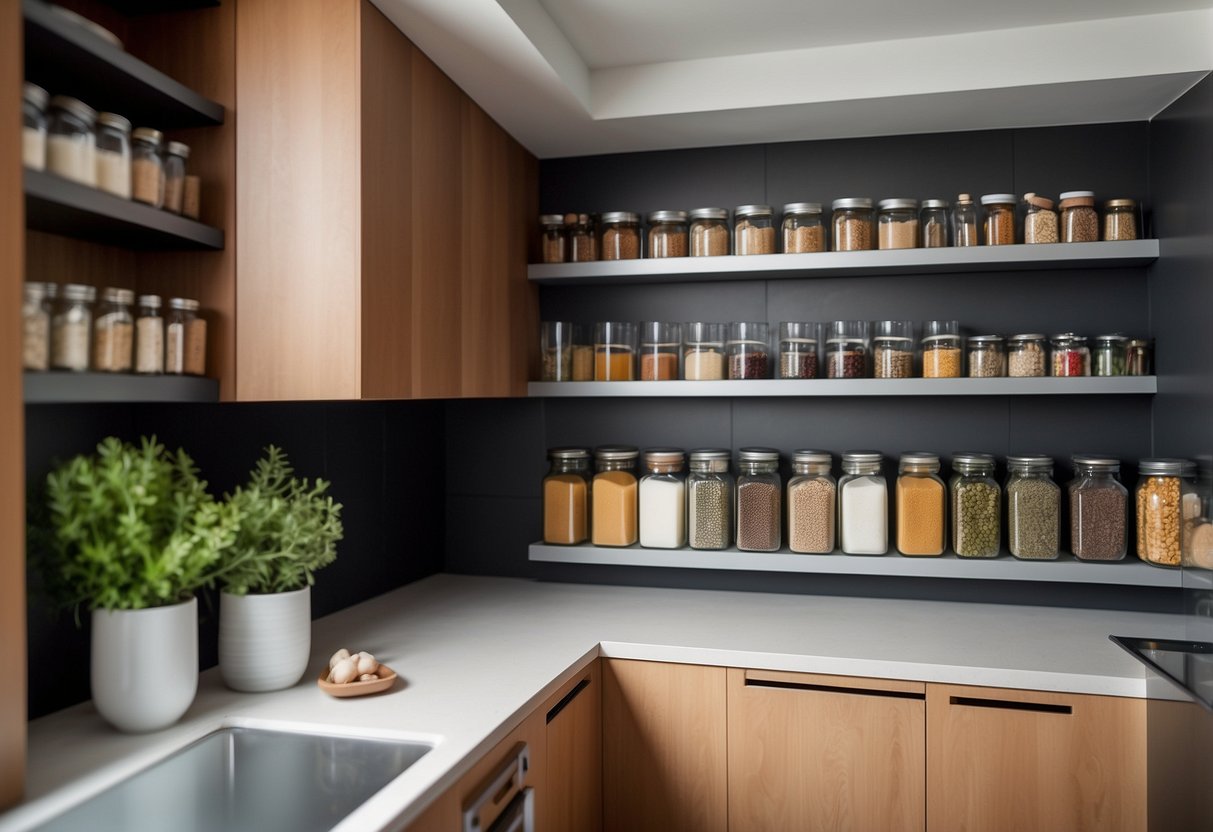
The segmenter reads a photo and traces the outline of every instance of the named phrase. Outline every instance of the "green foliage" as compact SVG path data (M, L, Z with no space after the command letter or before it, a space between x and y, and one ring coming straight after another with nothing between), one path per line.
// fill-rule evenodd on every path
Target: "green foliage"
M235 541L239 520L236 508L212 498L190 457L179 448L174 455L153 438L143 438L139 447L110 436L99 444L95 455L80 455L48 474L47 485L50 533L46 548L47 579L64 601L91 609L136 609L177 603L187 599L211 578L223 550Z
M306 479L296 478L284 452L271 444L252 472L248 483L226 496L226 501L239 515L241 523L235 542L226 552L217 576L225 585L226 590L234 595L275 593L300 589L313 583L315 571L333 562L336 556L336 544L344 536L340 515L342 506L325 495L330 483L317 478L313 485Z

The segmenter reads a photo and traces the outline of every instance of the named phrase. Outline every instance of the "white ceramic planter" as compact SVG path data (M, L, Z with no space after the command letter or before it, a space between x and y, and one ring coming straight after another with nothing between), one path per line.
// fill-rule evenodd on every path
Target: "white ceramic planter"
M219 667L224 682L236 691L261 692L278 690L292 686L303 677L310 655L311 616L310 611L310 586L296 591L274 594L237 596L222 591L220 601L219 646Z
M95 610L92 614L91 689L94 705L104 719L120 730L134 733L158 730L172 725L186 712L195 697L198 679L198 639L197 600L193 598L182 604L136 610Z

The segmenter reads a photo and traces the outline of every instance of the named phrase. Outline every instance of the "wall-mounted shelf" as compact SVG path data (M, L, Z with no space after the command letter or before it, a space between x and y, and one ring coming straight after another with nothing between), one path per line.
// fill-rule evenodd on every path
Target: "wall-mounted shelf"
M40 0L23 0L25 59L25 78L45 88L51 94L74 95L99 111L111 111L126 116L136 126L148 126L163 129L218 125L224 122L224 107L201 95L72 21L56 13Z
M785 552L769 553L740 552L734 548L718 551L644 549L638 546L619 548L597 547L589 545L559 546L536 543L529 546L529 560L540 562L692 569L751 571L944 579L1002 580L1113 585L1180 589L1182 585L1181 570L1151 566L1131 557L1119 562L1081 562L1066 554L1054 561L1020 561L1005 555L992 559L962 559L952 555L937 557L906 557L892 552L884 556L808 555Z
M216 379L172 375L144 376L127 374L50 372L40 373L26 372L23 377L25 404L106 403L152 403L217 402L219 398L219 383Z
M528 384L528 397L752 397L817 396L840 397L911 396L1069 395L1100 395L1153 394L1157 392L1157 379L1153 376L1128 376L1124 377L939 379L861 379L674 381L586 382L532 382Z
M26 222L30 229L131 248L157 250L204 249L218 250L224 248L224 231L197 221L79 184L50 173L25 170Z
M1127 267L1148 265L1159 257L1158 240L1139 240L1068 244L1047 244L799 254L671 258L555 264L529 264L528 279L541 285L599 285L864 276Z

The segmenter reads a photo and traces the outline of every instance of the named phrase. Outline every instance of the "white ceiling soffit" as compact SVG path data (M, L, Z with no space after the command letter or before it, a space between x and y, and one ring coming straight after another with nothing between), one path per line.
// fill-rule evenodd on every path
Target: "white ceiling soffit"
M601 14L616 2L625 13L637 0L373 0L378 7L502 126L540 158L670 148L881 135L1140 120L1152 118L1213 68L1213 10L1203 9L915 37L895 37L916 30L891 16L883 27L868 20L865 33L884 34L884 40L844 43L856 30L838 25L815 37L835 42L804 48L726 55L726 39L706 37L665 51L683 58L620 66L611 58L661 55L660 28L638 43L619 39L606 23L598 21L599 40L580 30L571 38L567 6L580 4ZM787 44L787 30L768 26L761 43ZM921 0L928 7L972 8L972 0ZM918 7L916 3L883 0L874 6ZM562 9L563 30L544 6ZM1122 3L1109 0L1083 8L1119 8ZM737 39L743 48L753 48L757 35ZM709 11L719 0L691 0ZM800 0L764 0L778 4L811 5ZM1052 19L1043 10L1031 20ZM756 0L736 6L762 6Z

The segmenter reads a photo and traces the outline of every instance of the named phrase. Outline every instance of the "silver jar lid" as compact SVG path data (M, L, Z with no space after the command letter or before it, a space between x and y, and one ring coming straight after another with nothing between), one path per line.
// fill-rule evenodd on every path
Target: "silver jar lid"
M187 144L177 141L169 141L166 146L166 153L177 156L183 159L188 159L190 155L190 148Z
M938 454L929 452L908 452L900 454L900 462L904 464L923 465L940 465L940 459Z
M1017 203L1017 199L1013 194L1005 193L995 193L981 196L980 200L982 205L1005 204L1009 204L1013 205Z
M1120 467L1120 460L1114 457L1097 454L1075 454L1070 458L1074 466L1088 468L1099 471L1118 472Z
M62 95L57 95L50 98L49 107L63 110L72 114L91 125L96 122L97 112L78 98Z
M560 214L541 214L539 217L539 223L542 225L564 225L564 215Z
M135 294L133 290L113 287L106 287L103 291L101 295L102 300L107 302L125 305L132 305L135 298Z
M807 449L801 449L793 452L791 461L795 464L823 464L828 465L832 464L832 457L831 453L827 451Z
M96 293L94 286L80 284L64 284L59 295L64 299L70 301L77 301L90 302L95 299Z
M617 211L613 212L604 212L601 217L601 223L606 224L628 223L639 224L640 218L637 213L626 211Z
M132 140L148 142L154 146L159 147L163 139L163 133L157 129L144 127L133 129L132 134Z
M726 449L704 448L706 449L695 449L689 452L689 458L692 462L696 461L717 460L724 459L726 460L731 459L731 452Z
M33 83L26 81L23 85L23 100L31 104L40 111L44 111L48 105L49 95L45 89Z
M1051 340L1056 344L1063 346L1083 345L1087 343L1087 337L1073 333L1059 333L1051 336Z
M740 462L779 462L779 451L771 448L757 447L749 447L739 449L738 458Z
M601 460L629 460L636 459L639 454L639 450L635 446L615 445L604 445L594 449L594 458Z
M995 465L995 459L992 454L980 453L959 452L952 455L951 464L953 469L962 473L978 472L985 470L992 471Z
M1138 471L1140 475L1155 476L1188 476L1194 474L1196 469L1195 463L1188 460L1172 458L1149 458L1140 460L1138 464Z
M1026 454L1022 455L1008 455L1006 461L1009 468L1013 467L1018 468L1052 468L1054 461L1051 456L1044 454Z
M32 300L39 300L45 298L53 297L52 287L56 284L46 282L30 281L24 282L24 294Z
M889 210L910 209L917 210L918 206L917 200L908 198L890 198L879 201L879 207L880 211Z
M863 450L855 450L842 453L842 461L856 463L879 463L883 462L883 456L880 452Z
M1046 340L1046 335L1042 333L1025 333L1021 334L1016 334L1008 337L1008 341L1013 342L1036 341L1041 341Z
M759 204L737 206L734 211L734 216L739 219L745 217L754 217L771 216L773 212L771 205Z
M98 126L103 126L112 128L128 134L131 132L132 126L130 120L125 117L118 114L107 112L103 112L98 114L96 122Z
M797 202L785 204L782 211L783 215L818 214L822 213L822 207L821 203L809 202Z
M169 303L169 308L186 311L198 311L200 302L194 299L178 298L170 298Z
M1114 333L1112 334L1095 335L1093 339L1096 342L1101 342L1109 344L1123 344L1129 340L1124 334Z
M671 464L682 463L685 458L685 454L683 450L678 448L650 448L643 451L643 459L646 464Z
M1002 336L990 334L992 335L979 335L968 337L969 344L987 345L991 346L1001 344L1004 340Z
M860 209L871 210L873 201L869 198L840 198L834 200L832 204L832 210L836 211L848 209Z
M921 206L924 209L946 209L950 207L948 200L936 199L927 199L922 201Z
M705 219L716 220L728 220L729 214L727 209L715 207L695 208L688 213L691 220Z
M678 210L658 210L649 213L647 216L647 222L651 224L656 223L686 223L688 216L686 211Z
M574 460L589 459L590 455L588 449L577 447L558 447L554 448L549 448L547 452L549 458L555 460Z
M1061 192L1058 199L1065 200L1077 198L1082 199L1093 199L1095 195L1094 191L1084 190L1078 190L1074 191Z
M160 296L156 295L140 295L138 298L138 305L144 307L159 309L162 305L162 300Z

